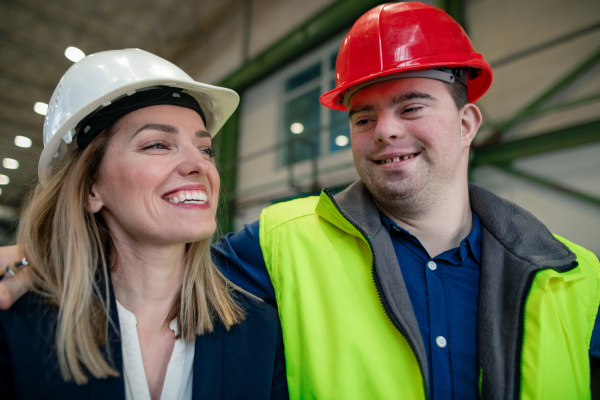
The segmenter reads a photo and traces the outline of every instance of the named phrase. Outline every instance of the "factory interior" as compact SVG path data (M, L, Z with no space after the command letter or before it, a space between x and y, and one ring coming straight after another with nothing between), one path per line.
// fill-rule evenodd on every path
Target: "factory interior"
M107 50L134 48L146 50L174 63L199 82L231 88L240 94L240 106L214 139L216 159L222 183L219 206L219 233L234 232L257 220L263 208L276 203L320 193L323 187L335 194L359 178L352 157L347 112L328 109L319 104L319 96L335 87L335 63L340 43L358 17L383 2L370 0L102 0L4 0L0 1L0 229L0 246L15 244L22 204L38 180L38 161L44 145L42 135L47 104L62 75L80 57ZM554 233L573 241L600 257L600 0L425 0L447 11L466 30L475 48L494 69L492 87L477 103L483 114L483 123L471 147L468 180L528 210ZM600 365L596 364L596 393L600 393Z

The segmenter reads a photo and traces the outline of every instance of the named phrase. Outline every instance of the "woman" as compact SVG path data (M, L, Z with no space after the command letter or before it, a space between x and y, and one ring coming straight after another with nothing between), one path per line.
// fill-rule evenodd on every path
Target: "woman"
M26 295L8 311L0 313L0 392L3 398L125 398L129 399L254 398L287 398L283 349L277 311L233 286L210 261L209 246L216 228L215 215L220 184L210 140L237 107L239 97L233 91L196 82L176 66L140 49L95 53L70 67L53 94L44 126L44 147L39 164L40 182L22 216L18 237L19 249L31 263L35 293Z

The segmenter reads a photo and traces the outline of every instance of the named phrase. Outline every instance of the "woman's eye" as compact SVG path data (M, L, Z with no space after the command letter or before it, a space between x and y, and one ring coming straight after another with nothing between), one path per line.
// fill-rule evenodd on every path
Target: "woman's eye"
M154 142L147 145L143 147L144 150L151 149L155 149L162 150L169 149L169 144L166 142L161 141L159 142Z
M199 149L201 153L207 155L209 159L210 158L214 158L215 156L215 152L212 147L204 147Z

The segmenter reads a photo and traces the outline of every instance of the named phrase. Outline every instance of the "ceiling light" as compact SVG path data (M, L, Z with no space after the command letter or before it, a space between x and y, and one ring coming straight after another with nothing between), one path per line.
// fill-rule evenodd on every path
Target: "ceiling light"
M335 142L337 146L342 147L346 146L349 142L349 140L347 136L343 135L340 135L335 138Z
M75 47L71 46L70 46L65 50L64 54L70 61L75 62L79 61L85 57L85 53L81 50Z
M296 122L294 123L292 123L290 127L291 132L295 134L301 134L304 130L304 126L302 123Z
M32 142L31 139L28 138L23 136L16 136L14 140L15 145L19 147L25 148L29 148L32 146Z
M33 108L35 112L41 115L46 115L48 107L48 104L41 102L37 102L34 104L34 108Z
M0 175L0 185L5 185L9 183L10 181L9 177L5 175L1 174Z
M3 160L3 164L4 168L9 169L16 169L19 167L19 163L17 160L10 158L4 158Z

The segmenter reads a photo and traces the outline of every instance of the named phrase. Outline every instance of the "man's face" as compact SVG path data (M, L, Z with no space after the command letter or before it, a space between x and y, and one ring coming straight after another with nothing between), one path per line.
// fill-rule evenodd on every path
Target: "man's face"
M468 105L458 110L445 84L437 80L422 78L405 78L381 82L362 89L353 95L349 104L349 115L353 156L359 175L379 204L394 201L413 202L418 206L428 202L438 200L459 184L466 184L469 146L481 121L479 110L473 105Z

